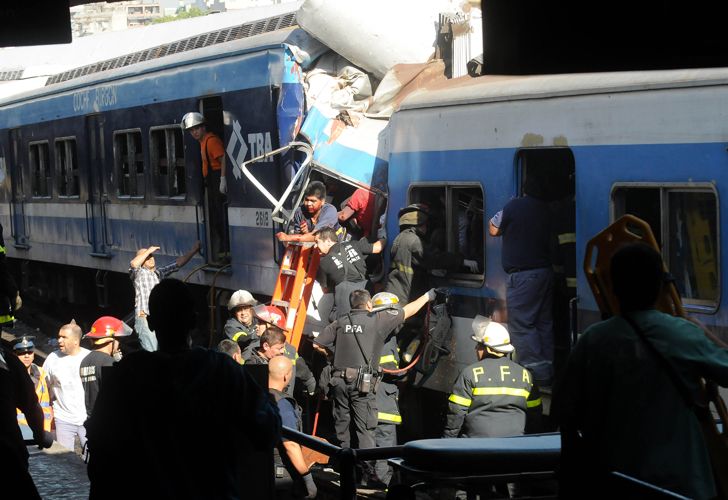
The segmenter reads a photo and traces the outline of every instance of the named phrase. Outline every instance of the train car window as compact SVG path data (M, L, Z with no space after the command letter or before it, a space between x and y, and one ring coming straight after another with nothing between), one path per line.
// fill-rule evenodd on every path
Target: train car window
M478 269L477 273L466 267L437 270L435 274L444 274L449 285L478 286L482 284L485 259L484 241L484 196L482 188L479 184L448 183L437 185L411 186L409 194L409 203L423 203L429 207L430 216L426 238L432 252L456 254L477 263ZM448 258L442 258L442 262L447 262Z
M126 130L124 131L115 131L113 135L114 139L114 162L117 181L118 197L144 197L144 158L142 148L142 138L141 131L137 130Z
M60 197L70 197L77 198L79 195L79 177L75 138L62 138L55 141L56 174L57 178L58 192Z
M667 185L627 186L616 186L612 194L615 220L628 212L648 222L662 250L663 257L682 297L686 308L703 312L714 310L719 305L720 285L718 235L718 205L716 193L711 186L704 187Z
M183 197L186 193L186 183L183 134L180 127L175 125L171 127L155 127L150 130L150 157L155 193L159 197Z
M49 146L48 140L47 141L33 142L29 143L29 161L31 177L32 198L50 198L52 195L52 171L50 163Z

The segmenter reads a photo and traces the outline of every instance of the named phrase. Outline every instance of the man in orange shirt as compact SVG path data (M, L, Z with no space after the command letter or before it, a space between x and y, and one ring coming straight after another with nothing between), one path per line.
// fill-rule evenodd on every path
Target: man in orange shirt
M202 173L207 191L208 205L209 225L212 242L211 252L213 261L218 260L216 257L224 256L228 250L226 241L227 227L225 222L223 208L227 191L226 174L225 149L222 140L215 133L207 131L204 116L197 112L191 112L184 115L182 122L183 130L189 131L192 137L200 143L202 166Z

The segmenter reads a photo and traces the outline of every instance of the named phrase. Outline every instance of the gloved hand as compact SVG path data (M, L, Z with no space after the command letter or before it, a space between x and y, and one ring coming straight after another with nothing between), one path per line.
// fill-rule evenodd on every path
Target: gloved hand
M227 188L226 177L221 177L220 179L220 183L219 190L221 194L225 195L227 192Z
M51 447L54 441L53 436L50 432L43 431L42 435L40 439L36 438L36 441L38 445L39 449L46 449Z
M19 292L18 291L15 301L15 311L19 310L22 306L22 299Z
M302 478L306 486L307 494L304 498L308 499L312 499L316 498L317 494L317 488L312 476L311 471L302 476Z
M479 271L478 264L475 260L464 259L463 261L463 265L469 269L471 273L478 273Z
M435 300L436 298L436 290L435 288L431 288L427 293L429 303Z

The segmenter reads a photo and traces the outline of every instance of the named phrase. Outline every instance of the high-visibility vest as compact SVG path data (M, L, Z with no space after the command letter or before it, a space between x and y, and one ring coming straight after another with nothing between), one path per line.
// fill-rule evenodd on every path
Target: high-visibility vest
M33 366L38 369L40 374L38 383L36 384L35 391L42 410L44 419L43 426L45 431L50 432L52 423L53 415L52 407L50 401L50 395L46 380L45 372L34 364ZM27 421L25 416L20 409L16 409L18 424L28 426Z

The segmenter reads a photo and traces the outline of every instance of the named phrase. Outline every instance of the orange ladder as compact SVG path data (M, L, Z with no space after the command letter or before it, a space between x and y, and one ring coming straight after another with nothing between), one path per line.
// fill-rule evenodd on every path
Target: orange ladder
M311 295L319 264L320 255L313 242L289 242L286 247L272 298L271 305L283 308L286 313L286 333L288 342L298 350L306 318L306 312Z

